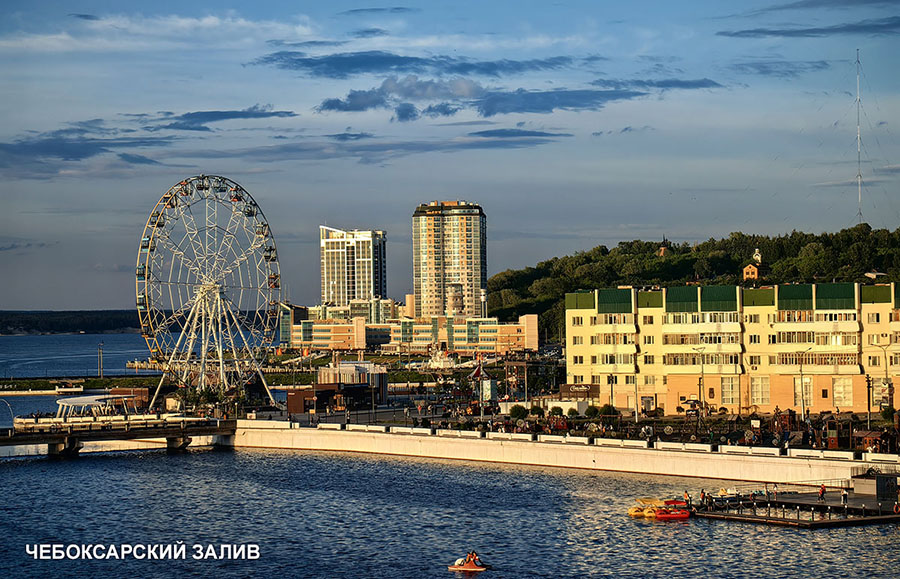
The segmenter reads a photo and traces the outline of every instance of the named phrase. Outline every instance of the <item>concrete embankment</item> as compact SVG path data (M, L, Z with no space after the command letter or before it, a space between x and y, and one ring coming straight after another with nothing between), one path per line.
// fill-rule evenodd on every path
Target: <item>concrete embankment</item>
M79 452L83 454L88 453L145 450L165 450L167 446L166 438L146 439L124 440L94 441L84 442L84 446ZM0 458L25 457L38 457L48 455L48 446L44 444L32 445L0 446ZM191 446L211 446L217 437L207 436L193 437Z
M849 478L868 462L830 458L777 456L777 449L758 449L768 454L744 454L704 451L703 444L652 449L641 441L623 441L627 443L643 443L645 448L608 446L622 441L604 441L590 445L588 439L563 442L567 437L542 437L538 440L511 439L509 434L494 438L480 438L480 433L456 433L452 431L437 431L433 434L429 429L401 429L408 433L385 432L385 427L370 427L351 425L356 430L337 430L338 425L322 425L318 428L285 428L285 423L239 420L233 443L235 448L269 448L367 453L444 459L544 466L634 473L765 482L799 482Z

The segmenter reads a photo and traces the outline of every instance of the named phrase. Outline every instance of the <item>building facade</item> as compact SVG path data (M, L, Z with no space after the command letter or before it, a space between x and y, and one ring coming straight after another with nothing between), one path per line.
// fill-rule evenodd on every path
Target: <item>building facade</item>
M630 288L606 289L566 294L566 352L567 384L590 385L619 408L663 408L668 415L697 403L732 413L793 409L797 411L878 410L884 405L898 406L896 387L900 373L900 284L868 285L839 283L784 285L754 289L731 286L686 286L644 291Z
M320 226L321 303L339 306L348 306L352 300L371 300L375 298L384 298L387 294L386 271L386 234L382 231L346 231L325 226Z
M486 217L480 205L462 201L435 201L417 207L413 216L413 261L415 317L443 316L486 317L485 307L487 279Z
M291 327L289 348L309 350L373 350L378 349L399 354L412 353L424 354L438 350L470 356L481 354L501 355L513 352L538 350L538 322L537 315L520 316L518 323L501 323L495 318L458 318L436 317L424 319L401 319L379 324L366 323L364 318L358 317L348 320L302 320Z

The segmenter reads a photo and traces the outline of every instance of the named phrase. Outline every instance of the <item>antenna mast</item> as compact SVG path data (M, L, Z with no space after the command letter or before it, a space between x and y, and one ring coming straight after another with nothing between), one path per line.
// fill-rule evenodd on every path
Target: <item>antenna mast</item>
M860 68L859 49L857 49L856 67L857 77L857 95L856 99L857 109L857 160L858 170L857 174L858 196L858 215L859 223L862 223L863 217L861 207L861 183L862 179L861 172L861 145L860 122Z

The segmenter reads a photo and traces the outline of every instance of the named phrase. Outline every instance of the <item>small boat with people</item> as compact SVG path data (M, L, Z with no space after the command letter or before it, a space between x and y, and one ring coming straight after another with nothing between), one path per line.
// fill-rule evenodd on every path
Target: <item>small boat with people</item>
M468 573L477 572L482 572L491 569L491 566L482 562L476 552L473 551L466 554L465 558L460 558L455 561L453 565L448 566L448 571L464 572Z

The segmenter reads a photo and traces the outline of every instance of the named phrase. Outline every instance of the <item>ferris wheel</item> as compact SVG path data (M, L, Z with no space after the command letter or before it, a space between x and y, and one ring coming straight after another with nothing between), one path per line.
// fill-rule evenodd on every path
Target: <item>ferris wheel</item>
M214 389L233 394L257 374L270 399L274 403L261 369L267 348L272 342L277 325L280 304L281 282L275 241L264 215L250 194L236 182L221 176L198 175L180 182L164 193L153 209L145 225L138 252L136 271L136 303L142 330L153 360L164 372L150 405L154 406L164 382L168 379L180 388Z

